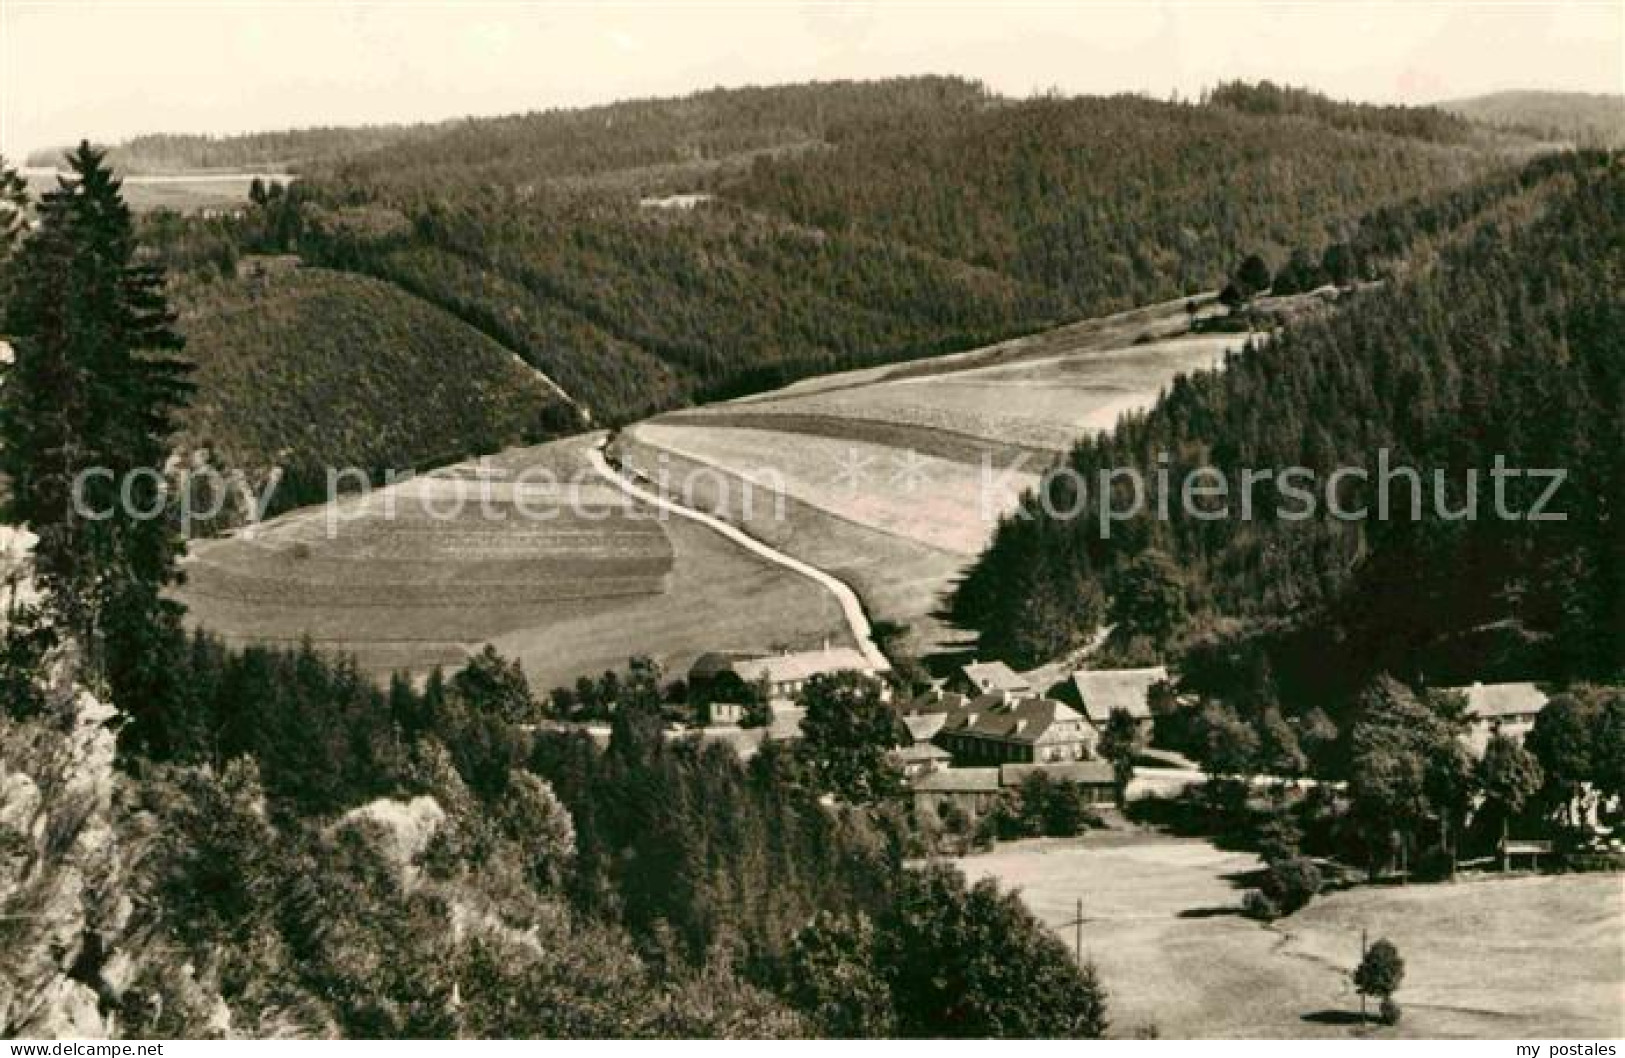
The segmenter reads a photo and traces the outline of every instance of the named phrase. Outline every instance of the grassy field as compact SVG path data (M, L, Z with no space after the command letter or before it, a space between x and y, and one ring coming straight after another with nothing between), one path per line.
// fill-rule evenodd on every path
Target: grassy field
M973 641L939 617L945 594L989 539L998 519L1081 434L1110 427L1120 414L1150 404L1177 374L1211 366L1241 338L1188 336L1191 316L1181 300L1157 305L979 349L922 361L803 380L779 391L667 415L625 431L618 442L622 457L657 480L663 475L693 492L692 498L794 557L819 566L852 584L873 616L912 627L911 648L922 655L963 651ZM782 479L787 498L776 512L764 485ZM756 510L745 511L739 497L746 481L755 482ZM1197 315L1210 313L1209 298L1197 298Z
M844 643L845 625L835 601L814 583L744 552L705 528L628 503L617 490L586 474L580 456L591 438L574 438L461 465L339 505L330 536L328 511L309 508L271 521L252 533L196 543L186 564L187 582L178 593L196 623L238 642L296 642L306 634L323 647L355 653L364 669L376 674L457 664L487 643L521 660L533 685L542 690L609 667L621 667L632 653L650 653L676 675L706 650Z
M1489 878L1436 886L1363 888L1327 895L1295 915L1267 927L1238 915L1246 875L1260 866L1251 855L1221 851L1205 841L1114 831L1074 840L1020 842L959 862L970 878L988 876L1021 889L1027 904L1071 945L1077 899L1084 905L1083 945L1108 987L1114 1035L1127 1036L1150 1024L1167 1038L1274 1038L1372 1036L1495 1038L1615 1038L1625 1032L1619 999L1625 986L1625 889L1619 875ZM1394 1029L1356 1024L1359 1000L1347 976L1359 959L1361 930L1394 940L1408 966L1399 998L1406 1014Z
M244 208L248 204L250 187L257 174L244 172L214 171L197 171L158 175L125 176L123 184L124 197L132 209L138 212L166 209L187 213L209 210L228 210ZM40 194L55 187L55 172L41 169L27 169L24 174L33 193ZM285 183L294 178L284 174L266 174L264 180Z
M1144 406L1178 375L1220 364L1224 351L1242 344L1235 335L1175 338L1102 350L1088 349L949 373L927 374L748 406L758 421L773 415L810 416L899 425L1004 443L1035 451L1065 452L1081 433L1111 428L1122 414Z
M1034 474L986 475L974 465L866 442L747 428L646 424L629 431L638 441L689 460L730 470L765 492L781 480L786 494L850 522L939 550L968 557L981 553L999 516L1013 506L1021 491L1037 483ZM686 475L673 475L673 481L686 481Z
M909 626L915 649L947 649L959 645L964 636L935 617L944 584L951 583L968 562L966 557L850 521L801 500L786 496L780 508L767 499L745 509L741 479L730 473L719 478L715 468L639 442L637 430L622 435L616 444L620 457L630 466L668 471L673 480L691 481L693 505L725 518L771 546L822 569L848 583L859 596L871 617Z

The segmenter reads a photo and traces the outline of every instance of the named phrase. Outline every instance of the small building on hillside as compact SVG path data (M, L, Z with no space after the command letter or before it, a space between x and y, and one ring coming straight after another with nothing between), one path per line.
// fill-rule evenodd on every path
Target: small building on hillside
M956 764L967 767L1017 763L1067 763L1093 758L1099 734L1078 711L1054 699L1022 696L1006 691L996 691L978 697L962 708L949 713L935 741L951 753Z
M952 674L945 683L945 689L974 697L991 692L1005 692L1023 696L1036 694L1035 690L1024 677L1019 675L1003 662L994 661L985 663L976 662L963 666Z
M1480 754L1494 732L1520 739L1530 730L1539 714L1549 701L1549 696L1534 683L1517 682L1493 684L1474 683L1470 686L1446 689L1466 696L1467 712L1472 724L1467 740L1473 750Z
M770 703L792 701L814 675L851 670L873 675L876 669L861 652L851 647L826 647L821 650L763 656L733 663L733 671L748 685L765 686Z
M1039 772L1053 780L1078 785L1091 803L1103 805L1115 804L1115 779L1110 765L1102 761L1085 761L1062 764L1035 764L1007 763L1000 766L938 769L921 775L909 782L908 795L912 797L916 811L928 810L940 817L948 805L973 820L979 819L991 810L1003 790L1017 789L1032 773Z
M951 753L928 741L899 747L890 751L889 757L902 773L905 780L912 782L928 774L948 768L951 762Z
M1071 784L1080 788L1088 801L1094 804L1114 804L1116 799L1116 783L1114 771L1110 763L1102 760L1090 760L1064 764L1004 764L999 769L1001 787L1019 787L1031 774L1040 773L1053 781Z
M1078 670L1070 679L1069 695L1075 695L1077 704L1097 732L1103 732L1112 712L1122 709L1135 719L1148 738L1151 732L1153 717L1150 701L1153 688L1168 681L1168 673L1164 666L1143 668L1111 670Z
M941 769L924 775L910 783L908 793L913 799L916 811L929 810L940 818L948 805L972 819L978 819L992 809L1001 791L999 769L995 767Z
M709 725L740 725L745 716L746 707L743 703L735 702L714 701L707 704Z

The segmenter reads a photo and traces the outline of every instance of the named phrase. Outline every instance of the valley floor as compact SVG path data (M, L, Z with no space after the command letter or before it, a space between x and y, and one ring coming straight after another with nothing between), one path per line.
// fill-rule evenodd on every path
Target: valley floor
M969 878L989 877L1022 891L1025 902L1071 946L1077 901L1084 901L1084 951L1097 965L1109 993L1113 1036L1127 1037L1150 1025L1164 1038L1282 1038L1374 1036L1487 1038L1615 1038L1625 1034L1618 998L1625 987L1625 883L1618 874L1482 877L1450 884L1359 888L1318 898L1309 908L1269 926L1238 914L1248 874L1262 866L1252 854L1224 851L1205 841L1137 831L1113 831L1077 839L1020 841L958 862ZM1394 941L1406 962L1402 1023L1394 1029L1358 1025L1359 999L1347 976L1359 959L1362 930Z

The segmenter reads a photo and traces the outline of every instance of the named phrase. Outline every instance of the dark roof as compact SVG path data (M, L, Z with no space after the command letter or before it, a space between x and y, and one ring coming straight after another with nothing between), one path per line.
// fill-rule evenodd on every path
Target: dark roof
M900 711L905 715L945 714L964 708L972 699L961 693L932 689L915 698L899 705Z
M1003 691L981 695L963 709L950 714L942 730L942 734L967 735L1011 742L1034 743L1057 723L1084 720L1079 713L1063 703L1050 698L1019 697Z
M1115 785L1115 777L1110 763L1099 759L1079 762L1060 764L1009 763L1000 766L1000 783L1004 786L1018 786L1026 777L1034 772L1042 772L1057 781L1091 785Z
M721 674L735 672L734 664L759 655L747 652L733 651L728 652L714 651L700 655L689 668L689 680L702 680L713 679Z
M1098 726L1104 726L1113 710L1122 709L1137 719L1149 719L1151 715L1148 699L1149 690L1154 684L1168 680L1166 667L1158 667L1116 670L1078 670L1071 678L1074 691L1090 721Z

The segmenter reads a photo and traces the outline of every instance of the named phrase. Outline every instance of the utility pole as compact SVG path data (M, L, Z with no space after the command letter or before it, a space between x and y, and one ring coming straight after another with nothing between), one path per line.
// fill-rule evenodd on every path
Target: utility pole
M1362 926L1361 949L1361 958L1360 963L1363 967L1368 950L1368 929ZM1367 1018L1367 997L1363 990L1360 991L1361 1005L1361 1021L1363 1025Z
M1075 933L1075 956L1078 967L1082 970L1085 964L1082 942L1082 927L1086 920L1083 913L1083 902L1081 897L1077 900L1075 919L1061 924L1065 926L1073 926Z

